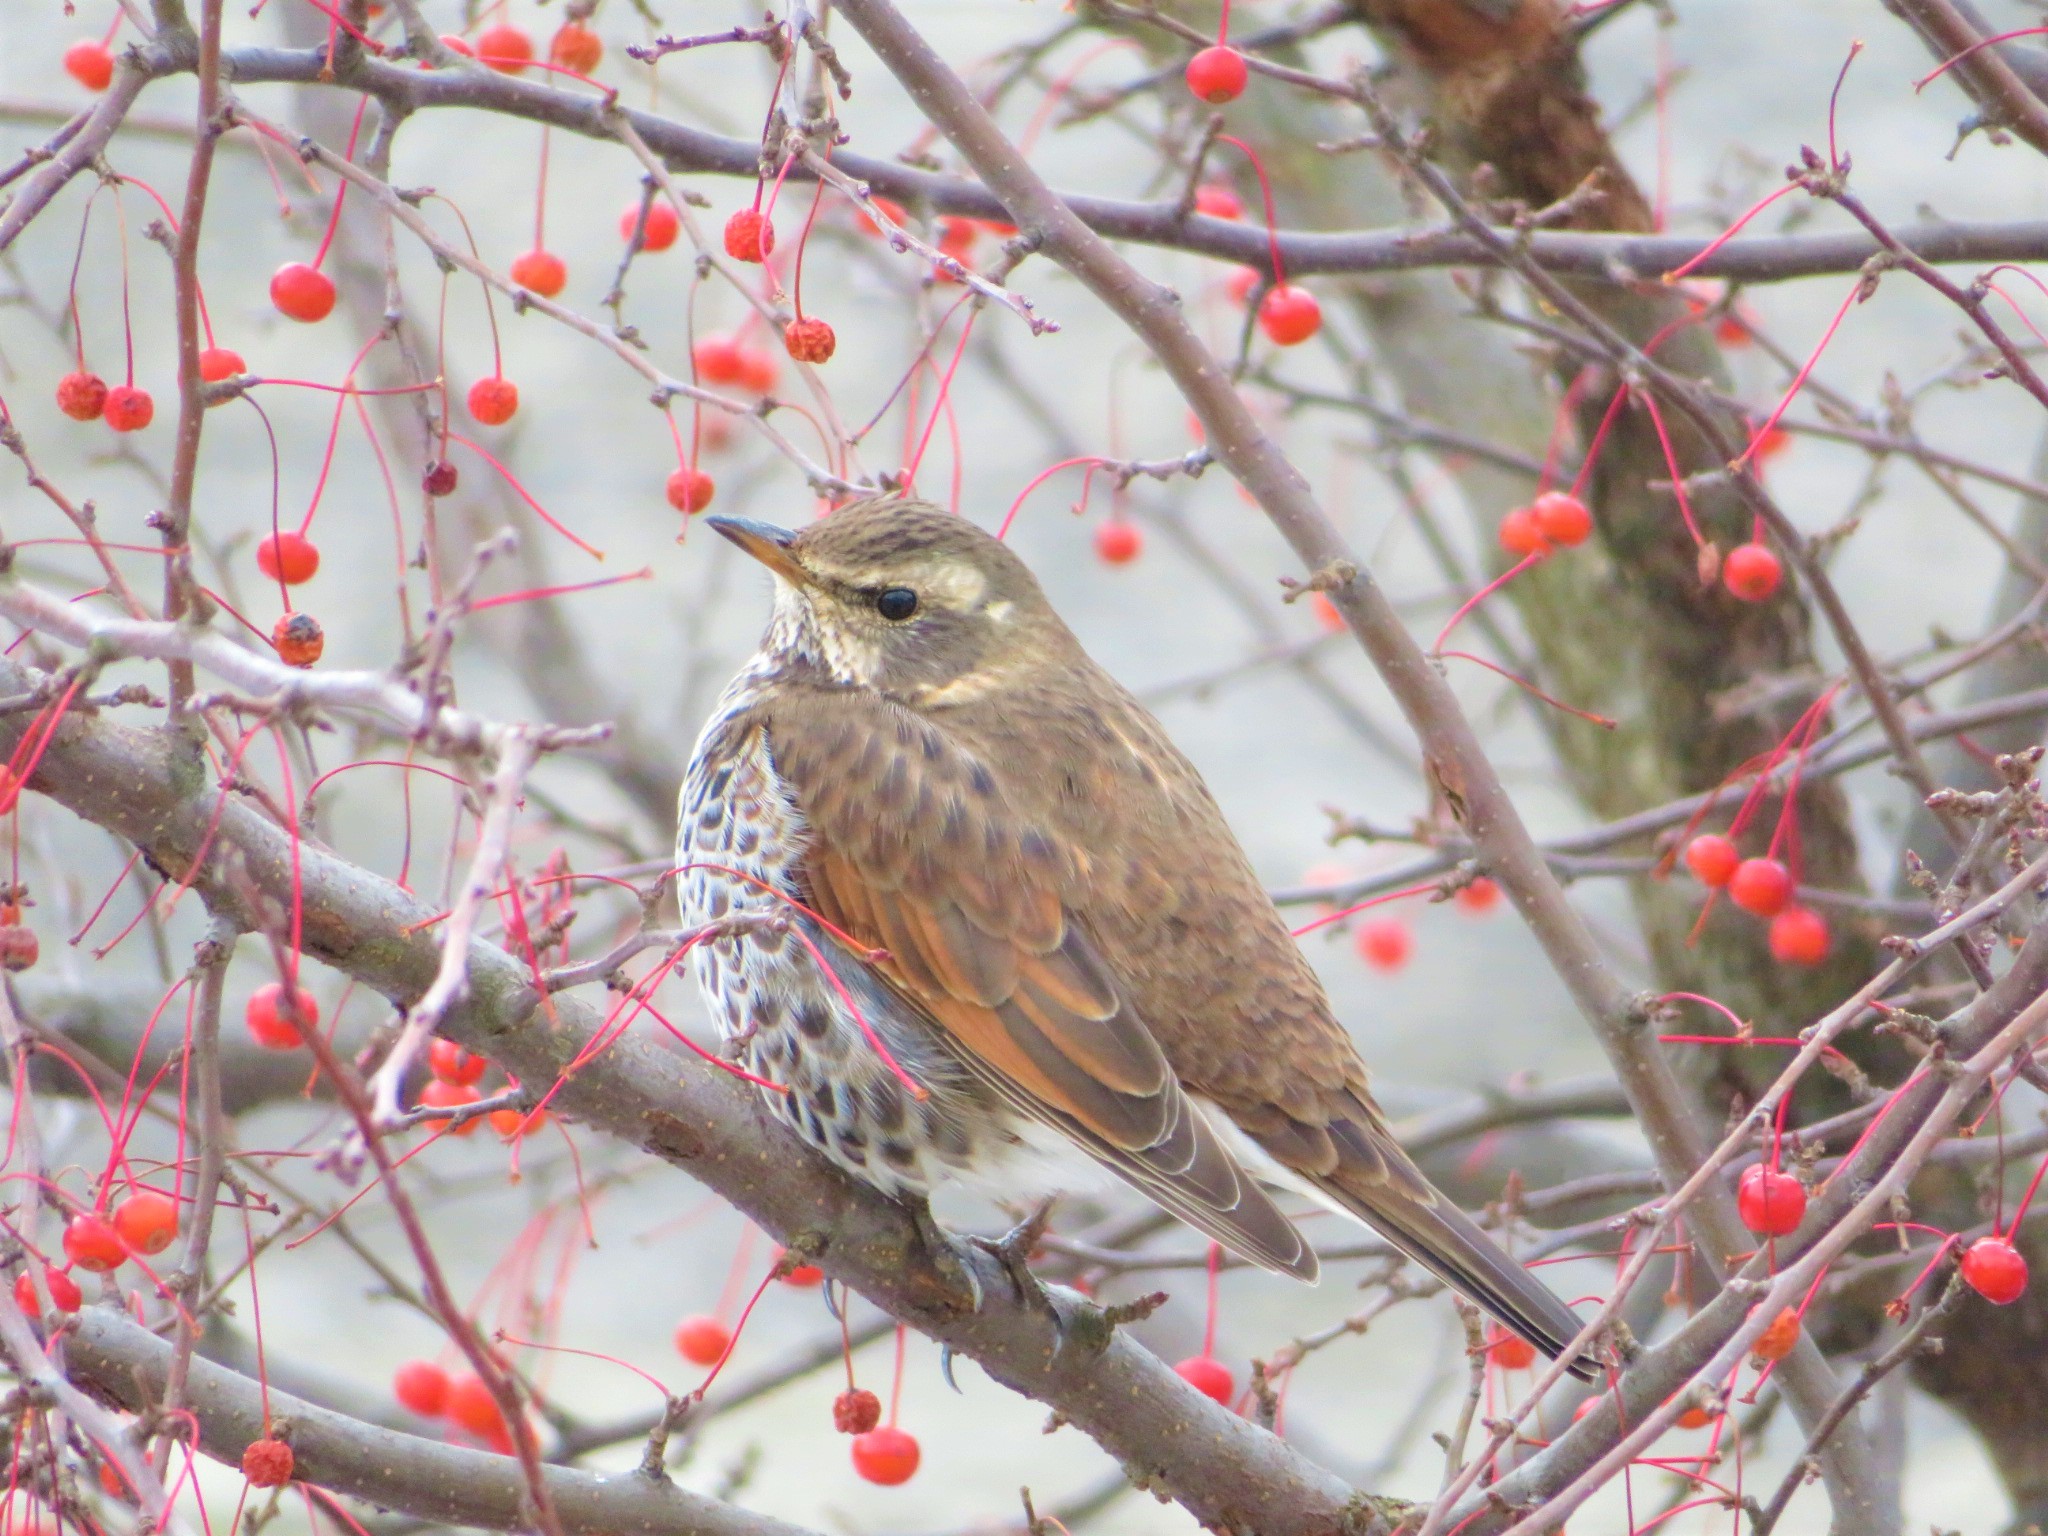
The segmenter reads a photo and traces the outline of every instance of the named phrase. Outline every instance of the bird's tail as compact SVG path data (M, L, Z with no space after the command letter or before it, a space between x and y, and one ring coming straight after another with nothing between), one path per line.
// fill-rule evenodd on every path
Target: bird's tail
M1561 1356L1583 1325L1575 1313L1445 1197L1432 1190L1434 1201L1415 1197L1393 1181L1315 1180L1325 1196L1371 1227L1446 1284L1471 1299L1502 1324L1553 1359ZM1569 1363L1570 1373L1584 1381L1601 1380L1605 1368L1591 1356L1583 1353Z

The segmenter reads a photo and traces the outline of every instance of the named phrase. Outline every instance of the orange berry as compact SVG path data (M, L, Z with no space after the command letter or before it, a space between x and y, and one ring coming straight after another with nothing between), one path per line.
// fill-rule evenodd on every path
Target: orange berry
M1313 337L1320 328L1322 317L1319 301L1307 290L1284 282L1269 289L1259 304L1258 323L1271 340L1281 346L1297 345Z
M524 30L510 23L501 22L479 33L476 42L477 56L480 62L503 73L516 74L524 72L532 62L534 54L531 38Z
M280 660L296 668L310 668L319 660L324 651L324 631L316 619L302 611L295 611L281 616L274 626L271 639Z
M108 390L103 407L103 416L108 426L117 432L124 433L138 431L148 426L153 419L154 409L153 400L147 391L126 384L115 386Z
M673 207L664 200L659 199L647 205L644 231L641 235L641 250L651 253L664 251L672 246L680 233L681 225L679 216ZM641 220L641 204L635 203L627 208L620 218L621 239L630 241Z
M1120 519L1111 519L1098 524L1092 537L1097 556L1105 563L1113 565L1127 564L1137 559L1142 551L1143 541L1142 531L1135 525Z
M1740 908L1760 917L1775 917L1789 905L1794 891L1794 883L1787 867L1775 858L1761 857L1741 861L1729 879L1728 889L1731 900Z
M1800 1313L1794 1308L1786 1306L1766 1328L1752 1347L1752 1355L1766 1361L1779 1361L1789 1355L1796 1344L1801 1330Z
M240 354L231 349L216 346L207 348L200 353L198 361L199 373L203 382L216 383L238 376L246 372L246 364Z
M1683 856L1687 867L1702 884L1712 889L1727 886L1740 864L1740 855L1735 845L1729 838L1716 834L1703 834L1690 839Z
M55 391L57 404L63 413L75 420L88 421L97 419L102 415L109 391L104 381L96 375L81 370L62 376Z
M259 570L268 578L289 585L298 585L310 580L319 568L320 555L316 545L302 534L284 530L261 541L256 546L255 557Z
M566 22L556 33L551 41L549 51L550 61L565 68L586 76L593 72L603 57L603 43L595 32L575 22Z
M1575 496L1559 491L1550 491L1536 497L1530 509L1543 536L1551 544L1562 547L1574 547L1585 542L1592 532L1593 520L1589 509Z
M103 43L92 39L84 39L72 44L63 55L63 69L89 91L99 92L106 90L111 82L114 66L112 54Z
M792 358L802 363L817 365L829 361L836 349L836 337L831 325L815 317L801 317L790 322L784 329L785 348Z
M509 274L513 282L543 297L554 298L564 289L567 279L566 264L556 254L537 248L519 255L510 265Z
M684 1318L675 1330L674 1341L678 1353L692 1363L706 1368L716 1365L725 1355L732 1342L731 1331L717 1319L708 1315L696 1315Z
M305 323L315 323L325 318L335 308L337 293L333 281L313 266L300 262L291 262L280 267L273 276L269 290L273 306L286 317Z
M1521 1370L1529 1368L1535 1362L1536 1350L1528 1341L1495 1325L1488 1330L1487 1347L1492 1362L1505 1370Z
M1768 936L1769 947L1774 958L1783 964L1809 966L1818 965L1827 958L1831 945L1830 933L1824 916L1808 908L1789 906L1771 920Z
M112 1217L114 1228L128 1250L135 1254L148 1256L160 1253L170 1246L178 1231L177 1204L171 1198L155 1191L143 1189L134 1192L115 1207Z
M1745 602L1761 602L1775 592L1782 578L1782 566L1777 556L1764 545L1752 542L1740 545L1729 551L1722 564L1722 579L1732 596Z
M1513 509L1504 515L1498 527L1497 538L1504 549L1520 558L1549 553L1551 546L1543 531L1533 507L1526 506Z
M492 426L501 425L512 418L518 409L519 397L517 386L501 376L496 375L475 381L468 394L467 401L469 412L481 424Z
M1401 970L1412 956L1414 945L1413 934L1407 923L1398 918L1382 917L1359 922L1354 938L1354 945L1359 956L1373 969L1390 973Z
M1498 905L1501 894L1498 883L1486 876L1479 876L1456 892L1453 900L1462 910L1475 915L1489 912Z
M479 1102L482 1096L477 1089L465 1083L454 1082L435 1076L421 1089L418 1103L424 1107L447 1110L461 1109ZM459 1122L429 1122L448 1134L466 1138L474 1134L481 1120L473 1117Z
M916 1438L890 1425L875 1429L855 1438L852 1444L852 1458L857 1474L865 1480L882 1486L896 1486L906 1482L916 1473L922 1455Z
M392 1379L394 1396L401 1406L422 1417L437 1418L445 1412L451 1385L448 1373L439 1366L429 1361L415 1360L402 1364Z
M711 476L693 468L683 467L672 473L666 481L666 497L670 505L686 515L701 512L711 504L715 493L715 482Z
M302 989L288 995L282 982L271 982L259 988L250 997L245 1016L247 1026L256 1043L267 1049L280 1050L296 1049L303 1044L303 1032L317 1027L320 1015L316 999Z
M71 1218L63 1232L62 1245L69 1261L78 1268L95 1273L106 1273L116 1268L129 1257L128 1250L113 1226L97 1214L81 1213Z
M1248 67L1242 55L1227 46L1215 45L1198 51L1185 67L1184 78L1190 92L1198 99L1212 105L1226 104L1241 95L1248 82Z

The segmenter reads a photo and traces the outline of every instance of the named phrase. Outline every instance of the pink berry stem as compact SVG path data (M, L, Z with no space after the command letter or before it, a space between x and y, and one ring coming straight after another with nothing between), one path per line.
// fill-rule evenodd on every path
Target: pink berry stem
M1218 1305L1219 1275L1221 1245L1212 1240L1208 1246L1206 1284L1206 1312L1202 1351L1203 1357L1214 1358Z
M901 1390L904 1376L906 1329L900 1322L895 1328L895 1354L893 1376L887 1425L891 1428L897 1427Z
M334 199L322 241L311 265L317 271L323 264L336 233L348 183L343 179L337 179ZM359 101L353 118L344 158L352 162L358 146L360 130L369 99L365 94Z
M1548 549L1537 549L1524 556L1518 563L1477 590L1447 620L1430 648L1430 655L1439 654L1446 639L1464 618L1488 597L1527 570L1540 563L1547 555Z
M545 220L551 141L551 125L543 123L539 154L534 229L534 249L545 250Z
M1284 262L1277 239L1276 229L1277 219L1274 199L1267 172L1259 156L1249 145L1234 136L1218 134L1215 142L1233 146L1248 158L1260 187L1274 286L1283 286L1286 280ZM1224 18L1227 24L1227 6Z
M817 216L824 186L822 179L814 183L813 198L799 234L794 258L792 280L792 300L796 319L804 319L802 304L802 289L804 257L808 239Z
M942 412L952 421L951 389L975 323L982 311L978 306L968 313L948 364L940 378L937 394L916 449L905 466L906 481L914 481ZM960 458L956 423L954 429L954 457L956 477Z
M1227 45L1229 32L1231 0L1221 0L1218 35L1217 40L1219 46Z
M1850 307L1866 296L1866 277L1859 276L1826 328L1818 342L1769 416L1730 467L1738 467L1753 459L1762 440L1773 429L1802 389L1845 318Z
M1726 243L1740 233L1744 227L1774 202L1797 189L1797 182L1790 182L1762 198L1690 260L1678 267L1664 273L1661 280L1667 284L1675 284L1707 260Z
M1998 1235L2005 1236L2016 1233L2024 1219L2042 1181L2044 1173L2048 1173L2048 1157L2044 1157L2038 1164L2034 1173L2009 1224L2000 1229Z
M1607 730L1617 729L1618 721L1599 714L1573 706L1549 694L1506 668L1477 655L1460 651L1445 651L1438 654L1441 660L1457 659L1472 662L1500 676L1544 703Z
M1439 887L1432 881L1369 898L1337 911L1321 916L1293 930L1292 935L1297 938L1332 924L1341 922L1358 913L1380 905L1435 893Z
M134 348L131 318L131 290L129 268L128 235L124 205L117 190L114 202L120 239L121 298L125 359L125 384L132 388L134 382Z

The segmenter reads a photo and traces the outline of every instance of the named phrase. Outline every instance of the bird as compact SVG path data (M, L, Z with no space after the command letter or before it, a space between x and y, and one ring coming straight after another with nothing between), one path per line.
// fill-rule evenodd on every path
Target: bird
M967 518L898 493L852 501L794 532L760 520L713 516L710 525L773 574L773 609L759 649L724 689L698 739L680 792L675 884L694 969L717 1027L779 1118L836 1166L921 1212L932 1189L953 1180L1007 1197L1071 1187L1073 1173L1109 1173L1226 1249L1263 1268L1313 1283L1319 1258L1274 1195L1291 1191L1364 1224L1534 1346L1559 1357L1581 1329L1576 1315L1431 1184L1388 1131L1359 1052L1200 775L1146 708L1086 653L1018 554ZM1599 1362L1580 1354L1570 1369L1592 1380Z

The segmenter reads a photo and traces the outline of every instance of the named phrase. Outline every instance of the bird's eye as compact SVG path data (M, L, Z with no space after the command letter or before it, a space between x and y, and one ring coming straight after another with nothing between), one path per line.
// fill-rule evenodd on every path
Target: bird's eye
M920 600L914 590L906 587L891 587L878 593L875 599L876 610L883 618L892 622L903 622L912 617L918 610Z

